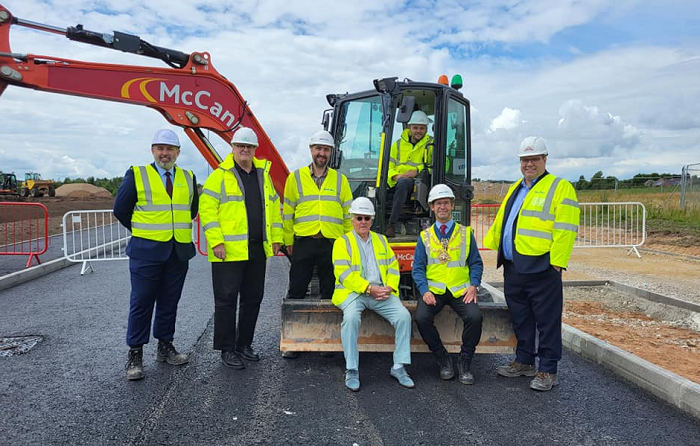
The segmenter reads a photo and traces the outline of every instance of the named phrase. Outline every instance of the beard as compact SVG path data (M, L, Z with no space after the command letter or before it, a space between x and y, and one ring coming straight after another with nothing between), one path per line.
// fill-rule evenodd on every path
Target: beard
M319 169L321 169L325 168L328 164L329 160L328 158L324 158L316 157L313 161L315 166Z
M170 170L174 167L176 163L176 159L172 159L166 163L162 162L159 158L154 158L154 162L155 160L156 165L166 170Z

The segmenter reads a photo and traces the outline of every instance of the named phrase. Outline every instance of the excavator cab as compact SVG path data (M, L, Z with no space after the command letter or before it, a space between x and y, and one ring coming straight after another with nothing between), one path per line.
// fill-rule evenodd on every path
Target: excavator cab
M375 89L355 94L329 95L328 100L333 107L333 121L328 123L328 128L335 137L337 146L331 160L331 166L345 174L349 181L355 197L365 196L373 200L377 213L374 230L383 234L392 208L393 190L388 186L389 160L392 146L396 144L408 127L407 123L415 110L422 110L431 121L427 130L429 141L426 145L423 156L423 164L415 180L413 193L401 211L402 230L394 242L414 243L421 230L431 224L432 220L427 200L429 190L435 184L444 183L452 187L457 196L454 220L469 225L469 208L473 196L470 175L469 102L457 89L441 84L414 82L409 80L399 81L393 77L374 81Z
M414 111L421 109L432 121L427 130L433 142L425 147L422 170L415 181L413 194L401 211L402 232L389 240L399 262L401 274L400 298L412 314L416 308L418 296L411 277L411 271L416 242L421 230L435 222L427 204L427 193L434 184L448 184L455 191L456 203L452 218L461 224L469 225L472 195L471 176L470 103L456 87L461 87L461 77L458 84L416 82L409 80L399 81L396 77L374 80L374 89L352 94L328 95L327 100L332 108L324 112L322 123L334 136L336 145L329 164L347 177L355 198L363 196L373 201L377 213L373 230L382 234L386 228L392 204L392 191L387 182L391 147L400 137ZM341 351L340 328L343 313L328 302L313 296L302 300L283 300L280 350L285 351ZM511 353L516 343L505 302L494 302L487 291L479 295L479 304L484 316L482 338L476 352L487 353ZM372 312L364 312L357 346L362 351L394 351L393 329L390 324ZM450 309L446 308L434 320L448 351L458 352L461 344L461 319ZM428 352L414 325L410 348L415 352Z

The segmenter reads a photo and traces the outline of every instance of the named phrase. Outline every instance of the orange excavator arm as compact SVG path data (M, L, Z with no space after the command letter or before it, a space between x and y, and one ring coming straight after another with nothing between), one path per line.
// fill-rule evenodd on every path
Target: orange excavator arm
M289 170L262 127L235 86L215 69L208 52L196 52L189 54L152 45L136 36L117 32L111 35L84 30L81 25L64 29L16 18L0 3L0 96L9 85L57 93L145 106L156 110L170 123L181 127L211 166L215 169L222 159L201 130L208 129L229 143L236 128L241 125L252 128L258 136L259 144L256 157L272 161L271 177L277 191L282 197ZM42 31L65 35L69 39L163 60L170 68L93 63L41 55L13 53L10 48L9 37L11 25L18 25Z

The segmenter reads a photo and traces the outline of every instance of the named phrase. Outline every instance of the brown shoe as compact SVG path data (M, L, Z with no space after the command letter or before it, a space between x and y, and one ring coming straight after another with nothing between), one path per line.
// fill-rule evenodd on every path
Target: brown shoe
M385 231L385 236L389 238L391 238L395 237L395 228L392 224L391 226L388 226Z
M508 377L512 377L527 376L531 377L536 375L537 371L534 365L527 364L523 364L514 359L510 364L497 367L497 374L501 376Z
M534 390L541 391L548 391L559 384L556 374L544 372L538 372L535 377L530 383L530 388Z

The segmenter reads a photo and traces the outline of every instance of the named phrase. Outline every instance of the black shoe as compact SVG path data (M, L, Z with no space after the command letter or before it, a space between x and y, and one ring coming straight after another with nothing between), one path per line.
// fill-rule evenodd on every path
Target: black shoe
M234 351L222 351L221 356L222 362L225 366L236 369L243 369L246 367L240 355Z
M235 352L244 359L250 361L259 361L261 356L255 352L251 346L246 346L244 347L236 347Z
M144 377L143 370L143 352L142 348L130 348L128 355L128 360L126 366L126 376L128 380L139 380Z
M472 385L474 382L474 377L471 371L471 358L463 354L462 354L458 362L459 382L466 385Z
M172 365L181 365L185 364L189 361L186 355L178 352L173 345L171 341L159 341L157 351L156 360L159 362L165 362Z
M439 375L441 379L445 380L449 380L453 379L454 375L454 370L451 357L447 351L443 348L440 352L434 353L436 357L438 363L439 369Z

